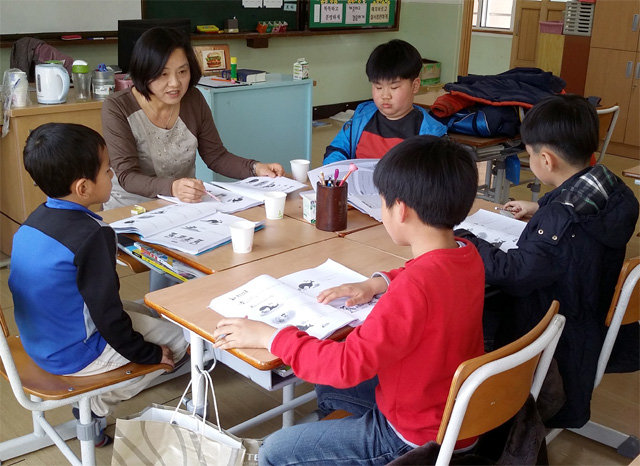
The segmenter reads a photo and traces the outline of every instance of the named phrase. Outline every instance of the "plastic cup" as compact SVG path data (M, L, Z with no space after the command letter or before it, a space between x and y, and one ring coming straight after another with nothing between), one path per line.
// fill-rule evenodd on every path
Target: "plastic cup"
M74 86L76 90L76 99L89 99L91 95L91 80L92 78L90 73L76 73L72 73Z
M247 220L243 220L232 223L229 227L231 234L232 245L234 253L248 253L252 250L255 225L254 223Z
M284 214L284 210L286 198L286 193L278 191L273 191L264 193L264 201L267 219L275 220L282 219Z
M309 170L310 164L310 160L300 159L295 159L290 161L292 174L294 179L299 182L305 183L308 179L307 174Z

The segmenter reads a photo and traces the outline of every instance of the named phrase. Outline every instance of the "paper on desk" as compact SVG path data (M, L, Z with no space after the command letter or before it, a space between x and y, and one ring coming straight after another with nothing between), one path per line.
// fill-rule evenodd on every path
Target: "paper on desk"
M208 204L215 205L217 211L225 213L232 213L250 208L262 204L262 202L253 198L234 193L216 186L207 182L203 182L206 191L220 200L217 200L210 196L203 196L202 201ZM158 195L158 198L177 204L189 204L181 201L176 197Z
M264 192L279 191L289 193L306 187L306 185L290 178L279 176L280 177L257 176L234 182L212 182L212 184L229 191L264 202Z
M455 228L462 228L471 231L479 238L483 239L504 251L517 248L517 242L526 225L524 221L513 219L500 214L481 209L467 218Z
M210 308L227 317L241 317L246 316L251 319L261 321L278 328L293 325L317 338L324 338L330 335L336 330L348 325L363 321L375 304L377 299L365 305L349 307L344 305L344 300L336 300L327 305L319 304L316 299L317 294L324 289L348 282L364 281L366 277L330 259L317 267L297 272L278 279L265 275L260 275L232 291L213 299L209 304Z
M325 165L308 172L308 177L314 190L316 191L320 173L324 173L325 181L330 176L333 178L335 170L339 169L339 177L340 181L348 171L350 163L353 163L358 166L358 170L352 173L347 181L348 187L348 202L355 208L381 222L381 202L378 191L373 182L373 175L378 159L353 159L351 160L340 161Z

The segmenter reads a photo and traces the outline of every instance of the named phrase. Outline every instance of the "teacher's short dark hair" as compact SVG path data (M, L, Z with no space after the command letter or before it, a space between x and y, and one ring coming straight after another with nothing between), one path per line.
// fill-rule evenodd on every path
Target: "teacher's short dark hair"
M180 48L184 51L189 64L190 74L190 87L196 86L202 73L188 36L178 29L166 27L154 27L144 32L136 42L133 50L129 68L129 73L136 89L149 101L151 94L148 85L161 75L171 54L175 50Z
M448 139L423 135L409 138L392 148L377 164L373 180L389 209L396 201L401 201L416 212L423 223L433 227L450 229L464 220L472 206L477 192L478 174L476 162L471 152L462 146Z
M66 123L47 123L36 128L28 136L23 153L23 159L25 168L39 188L48 196L54 198L63 197L71 193L70 188L73 182L79 179L84 178L95 181L100 167L100 149L106 148L106 143L102 136L94 130L83 125Z

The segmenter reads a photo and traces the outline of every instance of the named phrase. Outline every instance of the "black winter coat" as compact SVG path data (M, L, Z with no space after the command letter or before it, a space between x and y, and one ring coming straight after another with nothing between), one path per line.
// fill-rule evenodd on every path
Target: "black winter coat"
M518 338L535 326L546 312L552 300L557 299L560 304L559 312L566 317L566 324L555 354L568 400L561 410L546 424L550 427L581 427L590 419L590 403L598 358L606 330L604 323L625 254L626 245L633 233L638 216L638 202L633 193L620 179L611 174L615 182L605 202L597 214L581 215L571 206L559 202L562 192L572 187L589 168L575 175L539 200L539 209L528 223L518 242L518 248L505 253L485 241L460 231L456 233L471 240L477 247L485 265L487 284L496 286L509 297L502 329L508 328L510 334L506 341Z

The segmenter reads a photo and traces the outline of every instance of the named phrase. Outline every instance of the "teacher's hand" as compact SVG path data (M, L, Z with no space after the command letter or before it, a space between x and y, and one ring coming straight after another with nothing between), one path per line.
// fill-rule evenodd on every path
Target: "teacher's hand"
M268 164L257 162L255 165L255 171L256 175L261 176L267 176L271 177L280 176L284 176L285 172L283 168L280 164L276 163L268 163Z
M207 194L207 193L201 180L190 178L180 178L182 179L175 180L172 185L172 196L177 197L180 201L190 203L196 203L201 202L203 196Z

